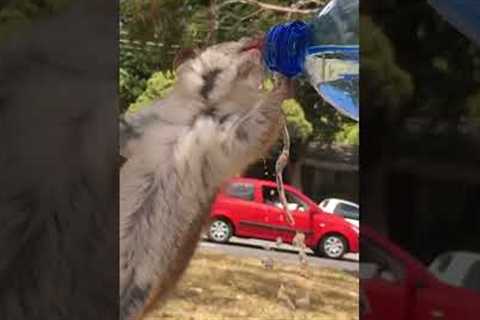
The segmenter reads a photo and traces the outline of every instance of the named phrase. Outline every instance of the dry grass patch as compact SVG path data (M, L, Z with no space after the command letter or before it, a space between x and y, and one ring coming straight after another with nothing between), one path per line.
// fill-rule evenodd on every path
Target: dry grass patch
M220 254L197 252L188 270L167 304L149 315L146 320L217 320L238 319L261 320L353 320L358 319L358 279L342 271L314 266L310 266L307 270L296 265L275 263L272 270L267 270L258 259L232 257Z

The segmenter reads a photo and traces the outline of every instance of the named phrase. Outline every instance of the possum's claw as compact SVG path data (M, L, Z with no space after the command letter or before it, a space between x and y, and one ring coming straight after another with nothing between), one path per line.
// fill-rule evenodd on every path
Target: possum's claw
M273 93L278 95L284 100L290 99L294 97L294 81L291 79L287 78L283 76L276 76L274 80L274 87L272 91Z

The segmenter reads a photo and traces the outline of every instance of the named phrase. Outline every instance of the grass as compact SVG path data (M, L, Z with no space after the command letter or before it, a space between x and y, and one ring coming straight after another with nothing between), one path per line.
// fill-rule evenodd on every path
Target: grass
M358 279L342 271L314 266L303 268L299 265L274 263L273 269L266 269L259 259L232 257L220 254L198 251L176 290L165 305L147 316L146 320L218 320L237 319L260 320L351 320L358 319ZM310 303L305 302L305 292L310 292ZM279 289L282 284L285 289Z

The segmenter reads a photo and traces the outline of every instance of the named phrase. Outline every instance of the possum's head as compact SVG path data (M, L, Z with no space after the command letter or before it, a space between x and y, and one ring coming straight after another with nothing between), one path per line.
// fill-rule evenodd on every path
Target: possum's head
M177 79L176 90L182 94L202 100L208 105L212 106L219 105L229 105L232 101L239 106L250 105L262 93L261 86L264 76L264 70L261 58L261 50L262 44L261 40L253 38L244 38L236 42L228 42L219 44L209 47L198 54L191 56L177 68Z

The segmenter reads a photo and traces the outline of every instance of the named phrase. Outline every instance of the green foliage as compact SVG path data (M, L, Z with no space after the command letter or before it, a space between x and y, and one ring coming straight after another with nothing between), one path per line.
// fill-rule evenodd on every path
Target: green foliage
M312 123L307 119L305 114L304 109L297 99L289 99L284 101L282 105L282 109L287 121L287 125L291 139L299 143L304 143L308 141L311 137L314 131ZM272 90L274 86L273 82L271 78L268 78L264 81L263 86L264 90L268 92Z
M309 16L297 14L288 15L282 12L261 9L255 5L243 3L242 1L216 0L213 16L210 6L211 1L201 0L125 0L120 2L120 65L132 80L132 91L124 90L120 91L121 103L120 110L125 111L138 97L138 87L145 87L146 82L154 72L171 70L177 49L188 47L203 47L215 43L233 40L263 32L273 25L288 19L305 19ZM269 1L269 3L290 7L291 1L283 0ZM134 86L133 81L140 81Z
M120 36L120 94L121 112L128 110L133 112L147 105L152 101L163 96L174 81L171 68L178 48L195 47L201 48L214 43L235 40L245 36L250 36L267 31L271 26L289 20L300 19L304 20L312 18L307 14L293 14L262 8L254 4L240 1L216 0L213 13L210 6L213 1L199 0L123 0L120 5L121 13ZM297 86L295 100L289 100L282 106L287 113L288 124L293 141L292 145L293 149L311 140L315 140L328 144L335 142L337 132L343 130L343 125L351 122L322 101L318 94L305 79L296 80ZM308 1L270 0L265 3L288 7L299 5L303 8L312 8L316 4ZM273 89L273 81L267 80L263 86L267 91ZM316 2L317 6L325 2L320 0ZM315 108L316 103L321 107Z
M135 101L135 99L143 93L146 87L146 81L138 77L137 75L129 73L128 69L121 67L119 70L119 82L120 104L120 109L123 111L127 109L131 101Z
M274 86L273 81L271 78L268 78L264 80L263 85L263 89L268 92L272 91Z
M156 71L165 71L172 68L175 48L186 46L182 40L185 34L185 24L181 22L188 16L189 10L184 9L185 1L170 0L166 1L152 0L145 1L135 0L125 0L120 3L120 64L124 74L125 86L120 90L121 112L125 111L138 97L146 89L147 81Z
M358 128L355 122L345 117L339 113L332 107L320 99L318 93L304 80L298 80L300 83L297 90L295 99L285 101L282 107L287 117L287 122L292 139L296 140L292 147L295 148L298 143L299 147L303 148L302 144L311 140L325 144L340 143L351 143L358 144ZM267 79L262 86L269 92L273 87L273 83L271 79ZM351 128L357 128L350 133L346 134L345 130L350 132Z
M467 108L467 113L469 117L473 119L476 123L478 126L480 123L480 91L475 92L475 93L468 97L466 104Z
M158 63L155 55L150 53L147 49L141 49L137 50L120 50L120 75L120 110L125 111L131 103L133 103L142 92L146 89L147 81L155 70L157 69Z
M339 144L359 145L359 127L358 123L352 123L350 124L344 124L341 131L337 132L336 136L335 137L335 142Z
M147 82L145 91L139 95L135 102L128 107L128 112L135 112L141 109L150 105L154 101L163 98L170 90L175 82L175 76L173 72L169 71L164 72L160 71L153 74L152 76Z
M367 79L361 83L368 89L368 94L371 98L372 104L368 103L368 108L382 107L383 108L397 108L403 104L407 99L411 97L414 88L413 81L409 73L399 67L395 60L395 56L393 47L390 41L382 31L374 23L369 17L361 17L361 23L360 36L362 55L361 68L360 73L363 79Z
M301 143L307 141L313 132L313 127L311 123L305 118L305 114L301 105L294 99L290 99L283 102L282 107L284 113L287 121L287 124L292 140L300 140Z
M480 49L464 37L444 19L434 11L426 1L411 2L408 10L398 10L399 14L386 14L386 12L397 12L397 7L402 8L404 4L399 1L390 1L387 11L383 3L372 3L369 18L363 18L361 30L362 63L360 72L362 79L362 107L396 110L378 117L378 128L385 133L394 121L398 125L410 118L429 119L431 125L422 127L425 134L429 134L434 123L444 123L455 129L465 117L473 117L477 113L474 101L480 84ZM396 57L394 64L386 62ZM402 135L397 129L392 135ZM377 26L382 27L382 33ZM380 128L383 122L385 128Z
M306 119L313 125L313 133L309 139L325 145L329 145L336 142L336 134L343 129L343 125L347 123L356 123L338 112L331 106L320 98L315 89L304 80L301 80L296 90L296 99L303 107Z

